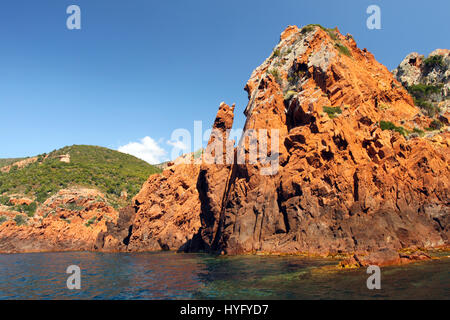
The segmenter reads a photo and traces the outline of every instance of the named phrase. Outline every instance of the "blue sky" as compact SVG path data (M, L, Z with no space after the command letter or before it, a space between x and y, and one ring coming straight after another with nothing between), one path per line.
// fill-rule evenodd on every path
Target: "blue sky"
M99 145L115 149L133 142L136 148L160 161L170 157L171 145L167 143L174 129L185 128L192 131L194 120L203 120L204 130L212 124L220 102L237 103L235 127L242 128L245 120L242 113L247 103L247 95L243 88L253 69L263 62L278 42L280 33L289 25L305 25L311 23L319 23L327 27L338 27L342 33L352 33L360 47L369 49L378 60L390 69L395 68L405 56L412 51L427 54L437 48L449 48L450 27L449 22L450 2L446 0L413 1L355 0L333 1L272 0L238 1L193 0L189 1L99 0L3 0L0 7L0 137L0 158L30 156L51 151L66 145L79 144ZM382 13L382 30L370 30L366 28L366 8L373 3L379 5ZM73 3L81 7L82 30L67 30L66 25L66 8Z

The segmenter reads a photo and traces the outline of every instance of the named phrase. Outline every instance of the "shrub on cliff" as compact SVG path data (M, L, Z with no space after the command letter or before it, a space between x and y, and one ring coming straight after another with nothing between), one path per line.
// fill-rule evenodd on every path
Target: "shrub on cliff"
M339 52L340 53L350 57L352 56L350 50L346 46L339 42L335 42L337 43L335 45Z
M328 114L328 116L332 119L336 118L339 114L342 114L342 109L339 107L333 107L323 106L323 111Z
M280 55L280 50L278 49L274 49L272 57L279 57Z
M11 204L9 200L11 199L7 196L0 196L0 204L8 206L12 205Z
M274 68L268 71L268 73L272 75L279 84L281 81L281 77L278 70Z
M97 217L93 216L95 217L93 217L90 219L88 221L85 225L87 227L88 227L94 223L96 221Z
M400 126L397 126L391 122L387 121L380 121L380 128L383 130L388 130L395 131L405 136L408 134L408 131L404 128Z
M418 98L425 98L434 93L439 93L442 89L443 85L442 84L438 85L416 84L418 85L412 85L408 87L407 88L408 91L413 97Z
M431 56L425 59L423 62L426 67L431 69L437 67L444 67L445 65L443 59L444 58L440 55L433 55L435 56Z
M37 206L36 202L33 202L28 205L25 204L21 205L16 205L14 208L16 211L27 214L27 216L31 217L34 216Z
M425 100L421 98L415 99L417 98L413 98L414 100L415 105L422 109L425 114L430 117L433 117L440 112L440 108Z
M444 125L441 121L434 119L431 123L429 128L426 129L429 131L436 130L440 130Z
M425 134L426 133L422 130L418 128L414 128L413 131L413 133L417 134L418 136L423 137Z
M14 219L14 220L18 226L26 224L26 220L24 216L22 215L16 215Z

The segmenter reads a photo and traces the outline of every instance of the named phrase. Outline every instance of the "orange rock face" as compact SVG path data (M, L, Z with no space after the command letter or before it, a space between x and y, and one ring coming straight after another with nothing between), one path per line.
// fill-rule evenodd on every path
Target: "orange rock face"
M309 26L300 29L291 26L284 32L272 56L253 72L246 86L250 101L245 111L246 119L245 130L257 129L277 130L279 136L269 136L267 146L274 139L278 139L278 167L274 175L261 175L263 163L205 164L186 173L187 168L176 166L161 177L151 177L136 199L137 215L132 229L145 227L147 231L131 236L139 250L158 249L163 242L166 249L218 252L233 254L262 252L267 253L307 253L321 255L344 253L366 254L382 250L399 250L403 248L425 248L448 247L449 229L449 151L450 137L447 130L428 138L408 137L408 132L417 126L417 119L423 117L406 90L394 79L391 73L366 50L360 50L351 36L343 36L338 31ZM214 127L224 132L232 126L233 109L222 103ZM234 151L234 157L241 152L248 156L251 146L245 138ZM180 186L191 195L190 201L180 196ZM397 130L382 130L380 122L388 123ZM227 145L228 138L225 134L219 144ZM201 225L196 233L188 234L199 227L199 216ZM221 159L229 155L214 154ZM262 148L261 140L257 139L258 148Z
M132 228L130 241L128 245L128 250L133 251L164 250L179 248L189 242L193 235L197 232L201 225L199 216L200 208L200 203L196 186L196 182L199 171L199 165L193 163L191 164L181 164L173 166L166 170L160 175L152 175L144 185L141 191L133 200L135 206L136 214Z
M133 202L133 207L117 211L100 201L102 195L87 192L84 196L67 191L48 201L28 226L18 226L10 219L0 226L0 251L13 252L24 251L87 250L128 251L167 250L202 251L232 254L255 253L306 253L320 255L348 254L351 258L343 265L395 264L430 258L422 253L403 254L402 249L448 248L450 233L450 166L450 134L447 127L421 138L410 134L415 128L425 129L432 120L421 113L408 93L386 68L365 49L359 49L351 36L317 26L307 26L301 29L291 26L281 35L279 43L270 57L254 71L245 87L250 100L244 112L247 118L242 139L235 148L227 133L233 126L234 108L222 103L213 126L213 133L200 163L189 156L170 163L162 174L151 176ZM267 175L267 159L276 160L276 169ZM249 137L245 134L252 131L268 134ZM255 146L259 152L254 163L252 157Z
M0 225L0 251L9 253L20 252L65 251L99 250L104 251L119 251L126 248L123 239L128 235L128 222L130 226L134 211L126 208L118 212L113 208L105 203L103 194L95 190L85 189L72 189L70 190L62 190L57 194L46 201L38 210L35 216L29 219L26 224L18 225L13 217ZM124 218L128 215L128 219Z
M9 200L10 204L15 205L30 205L33 201L33 200L25 198L12 198Z

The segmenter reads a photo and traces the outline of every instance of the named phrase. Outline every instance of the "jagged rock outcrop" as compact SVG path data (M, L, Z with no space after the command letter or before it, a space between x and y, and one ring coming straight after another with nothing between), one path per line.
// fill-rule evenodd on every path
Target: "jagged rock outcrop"
M258 135L255 142L259 149L266 149L275 140L278 150L267 155L271 159L276 159L280 162L273 175L261 174L268 164L261 156L256 164L248 161L254 144L244 137L233 151L234 161L242 153L246 159L245 163L201 164L197 178L194 171L184 189L189 191L195 185L198 191L189 206L183 205L184 217L191 221L200 216L201 226L191 240L185 224L174 224L170 216L178 216L180 203L175 194L186 169L175 166L168 174L173 184L161 187L161 178L151 177L137 198L137 214L133 229L143 224L156 226L148 229L146 241L150 244L165 238L165 249L218 252L233 254L262 252L266 253L353 254L364 255L382 250L399 250L403 248L425 248L448 247L450 202L449 135L447 131L437 132L431 137L415 137L411 134L426 117L414 103L413 99L392 74L365 49L360 50L350 35L343 36L338 31L311 25L300 29L294 26L286 29L272 55L254 71L246 86L249 98L245 113L247 119L244 131L267 130L268 136L265 144ZM222 103L214 127L223 132L232 127L233 109ZM181 230L187 244L167 239ZM151 238L163 226L170 226L171 232ZM227 145L228 138L225 134L219 144ZM154 244L138 248L157 249ZM214 154L222 159L230 154ZM212 148L213 137L207 147Z
M397 68L392 72L398 81L402 83L413 96L416 104L420 107L425 114L435 118L434 124L431 129L441 129L442 125L449 125L450 119L450 50L446 49L435 49L427 58L415 52L407 55Z
M128 246L128 250L133 251L163 250L178 249L190 241L193 236L198 230L201 224L199 215L200 211L200 204L199 197L196 185L200 168L200 164L195 164L193 158L191 163L185 163L169 167L160 175L152 175L144 185L140 192L133 200L136 212L132 228Z
M431 52L427 58L415 52L409 54L405 58L395 70L392 71L397 80L407 87L414 85L422 84L431 85L442 84L442 91L435 95L437 99L442 100L449 95L450 89L450 50L446 49L437 49Z

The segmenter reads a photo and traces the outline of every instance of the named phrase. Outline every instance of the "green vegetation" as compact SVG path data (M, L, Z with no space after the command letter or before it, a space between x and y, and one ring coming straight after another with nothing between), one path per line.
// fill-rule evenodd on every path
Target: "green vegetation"
M415 133L419 135L421 137L423 137L425 134L426 133L422 130L418 128L414 128L413 131L413 133Z
M26 218L22 215L16 215L14 219L14 220L18 226L26 224Z
M335 41L335 46L338 50L340 54L343 54L347 56L352 57L351 51L350 51L348 47L341 43L337 34L337 28L332 29L330 28L326 28L322 26L319 24L311 24L306 26L301 29L301 33L304 34L313 30L317 27L321 28L323 30L328 33L328 34L333 41Z
M0 204L8 206L12 206L12 205L9 200L11 199L7 196L2 196L4 195L0 196Z
M307 70L298 70L298 71L291 74L291 76L289 76L287 80L291 85L295 85L306 73L307 75Z
M279 57L280 55L280 50L278 49L274 49L273 52L272 57L274 58L275 57Z
M193 155L194 159L200 159L203 153L203 148L198 149L200 150L195 151Z
M301 33L307 33L307 32L315 30L316 27L318 27L325 31L329 33L330 32L334 30L326 28L319 24L310 24L305 26L301 29Z
M6 166L11 165L11 164L25 159L27 158L3 158L5 159L0 159L0 168Z
M94 223L96 221L97 217L93 216L95 217L93 217L90 219L88 221L85 225L87 227L88 227Z
M418 98L420 99L412 98L414 99L414 103L424 111L427 116L432 117L436 116L441 111L439 107L423 99Z
M7 218L4 216L0 216L0 225L6 221L7 221Z
M343 54L350 57L352 56L350 50L346 46L339 42L336 42L335 45L337 49L338 49L340 54Z
M435 94L439 94L441 91L443 86L442 84L438 85L434 85L418 84L419 85L414 85L407 87L408 92L412 95L415 104L423 110L425 114L429 116L429 117L433 117L440 112L440 107L433 105L430 101L430 95Z
M67 209L71 211L80 211L84 210L84 207L83 206L79 206L74 202L70 203L69 203L65 205L64 209Z
M412 85L407 88L408 92L415 97L419 98L423 98L427 97L433 93L440 93L443 87L442 83L441 85L436 85L416 84L418 85Z
M380 128L383 130L389 130L398 132L404 136L406 136L409 132L404 128L403 127L394 125L392 122L386 121L380 121Z
M444 125L442 122L436 119L434 119L431 123L429 128L425 129L428 131L440 130Z
M339 107L333 107L323 106L323 111L328 114L328 116L332 119L336 118L339 114L342 114L342 109Z
M27 216L32 217L33 217L35 213L37 208L37 203L35 202L33 202L29 204L31 205L22 204L24 205L18 205L14 206L14 210L19 212L27 214Z
M440 55L435 55L427 58L423 61L426 67L430 68L430 69L434 68L438 66L443 68L445 65L443 59L444 58Z
M135 196L145 181L152 174L161 172L161 170L135 157L102 147L81 145L74 145L51 152L47 158L42 157L40 161L33 163L22 169L12 170L8 173L0 173L0 195L4 195L0 200L3 204L6 200L6 195L14 193L23 194L30 197L35 197L37 202L42 203L48 198L59 190L73 186L95 188L105 193L112 204L119 202L121 191L126 191L129 197ZM70 163L61 162L59 156L70 154ZM33 212L32 208L22 208L27 214Z
M277 82L278 83L279 83L280 85L282 80L278 70L274 68L268 71L269 75L270 74L274 77Z
M305 34L311 31L315 30L316 27L320 27L320 28L324 29L321 25L317 24L310 24L305 26L301 29L301 33L304 34Z

